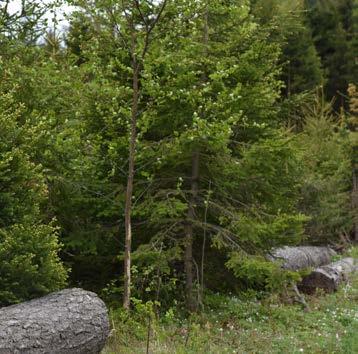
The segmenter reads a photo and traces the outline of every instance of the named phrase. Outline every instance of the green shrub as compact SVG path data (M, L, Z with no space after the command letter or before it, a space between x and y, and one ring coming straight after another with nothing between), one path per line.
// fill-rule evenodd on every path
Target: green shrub
M59 244L57 238L56 228L51 225L46 225L42 224L36 225L16 224L7 229L0 229L0 306L20 302L25 300L43 295L49 292L57 290L65 285L67 274L58 257Z
M232 252L229 260L226 264L227 267L232 270L238 279L246 288L250 289L268 291L280 291L288 283L292 281L296 281L300 279L300 275L296 272L283 270L280 266L280 264L268 261L264 257L256 256L243 256L237 252Z

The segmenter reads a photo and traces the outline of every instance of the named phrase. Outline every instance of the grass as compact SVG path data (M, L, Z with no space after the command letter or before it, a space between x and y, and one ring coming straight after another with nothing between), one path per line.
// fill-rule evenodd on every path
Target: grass
M306 298L311 308L310 312L303 311L300 305L283 303L278 297L273 297L260 301L245 301L235 297L222 296L217 294L208 296L206 300L206 311L187 319L181 319L174 309L169 310L160 320L151 320L150 353L216 353L293 353L329 353L358 354L358 277L356 273L339 291L333 294L320 294ZM148 326L148 318L143 311L133 311L129 317L119 310L112 313L113 332L103 354L131 353L146 353ZM357 256L357 248L351 252L353 256Z

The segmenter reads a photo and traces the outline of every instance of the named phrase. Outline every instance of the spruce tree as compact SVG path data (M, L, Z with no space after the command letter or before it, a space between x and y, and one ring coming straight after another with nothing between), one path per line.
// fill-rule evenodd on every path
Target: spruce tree
M17 124L22 107L17 105L10 93L0 95L0 124L2 128L0 134L0 183L2 187L0 193L0 306L27 300L61 288L65 285L67 274L58 256L60 250L57 231L54 222L46 222L42 213L42 208L47 198L48 192L42 173L41 166L37 166L31 162L22 139L23 131Z
M336 98L335 108L342 106L347 107L347 103L344 97L348 87L348 84L351 80L352 70L354 67L353 59L354 55L350 50L353 38L351 34L353 24L352 17L352 0L348 0L323 2L318 0L314 1L307 1L307 9L309 12L309 21L315 45L321 59L327 81L325 87L325 94L328 99Z

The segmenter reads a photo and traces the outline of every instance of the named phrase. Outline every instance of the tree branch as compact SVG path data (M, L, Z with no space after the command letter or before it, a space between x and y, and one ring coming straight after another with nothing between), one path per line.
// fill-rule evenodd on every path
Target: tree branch
M146 28L146 32L145 39L144 47L142 52L141 59L144 60L144 58L147 52L149 46L150 40L149 41L151 33L157 24L162 15L163 12L167 4L168 0L164 0L157 15L154 20L150 26Z
M141 12L141 8L138 0L134 0L135 6L139 13L141 18L143 21L145 25L146 29L146 30L148 33L149 25L142 11Z
M106 11L112 21L112 25L113 25L115 29L117 34L118 34L122 41L124 47L128 50L129 54L131 54L130 51L130 49L127 42L120 29L116 20L115 16L113 12L110 8L107 8Z

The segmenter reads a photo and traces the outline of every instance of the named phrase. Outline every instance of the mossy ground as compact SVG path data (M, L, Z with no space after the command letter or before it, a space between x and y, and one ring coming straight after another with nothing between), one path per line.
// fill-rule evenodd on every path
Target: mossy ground
M200 314L193 316L189 320L180 318L173 309L169 311L159 320L152 319L149 346L149 353L291 353L336 353L353 354L358 353L358 274L356 274L334 294L317 294L306 298L312 311L305 312L299 304L290 304L274 296L261 301L243 300L238 298L218 295L211 295L207 298L206 310ZM112 316L113 331L110 340L103 353L146 353L148 328L148 321L146 316L135 311L128 316L119 311L113 311ZM358 253L356 248L353 253Z

